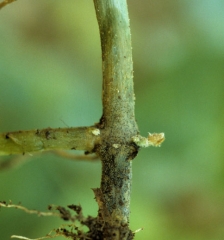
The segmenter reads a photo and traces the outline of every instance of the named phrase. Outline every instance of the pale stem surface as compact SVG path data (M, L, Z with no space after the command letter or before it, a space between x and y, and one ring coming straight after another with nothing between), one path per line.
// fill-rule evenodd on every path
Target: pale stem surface
M78 127L76 128L63 128L53 129L49 128L40 130L22 131L4 133L0 135L0 155L21 154L36 152L41 151L58 149L71 150L83 150L91 152L93 150L94 146L99 140L99 135L95 135L96 128L92 127Z
M103 81L103 112L105 123L105 127L114 128L112 129L121 131L121 126L127 126L129 130L135 126L134 105L133 75L132 49L131 44L131 36L129 24L129 20L126 0L94 0L96 11L96 13L99 25L101 39L102 57ZM126 131L123 128L122 132Z

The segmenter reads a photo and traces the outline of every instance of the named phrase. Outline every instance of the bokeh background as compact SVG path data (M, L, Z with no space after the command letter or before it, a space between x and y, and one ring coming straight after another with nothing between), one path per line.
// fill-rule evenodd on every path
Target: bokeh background
M130 224L133 230L143 227L144 231L138 232L135 239L172 240L220 240L224 238L224 149L223 145L224 123L224 113L223 109L224 99L224 0L199 0L195 1L183 0L128 0L132 34L136 103L136 118L142 135L146 136L148 132L165 132L166 139L161 148L142 149L133 163L133 183ZM101 115L101 57L99 33L92 0L68 0L64 1L54 0L19 0L1 9L0 15L0 132L46 128L47 127L88 126L98 121ZM16 168L0 172L0 200L11 200L15 203L19 203L31 209L46 210L49 204L67 205L73 203L83 205L84 214L96 216L97 206L91 188L99 187L101 167L99 163L73 162L48 153L32 156L27 163ZM19 210L1 208L0 213L0 239L9 239L12 234L22 235L32 238L40 237L64 223L57 218L45 218L29 215ZM1 157L0 161L5 161L9 157Z

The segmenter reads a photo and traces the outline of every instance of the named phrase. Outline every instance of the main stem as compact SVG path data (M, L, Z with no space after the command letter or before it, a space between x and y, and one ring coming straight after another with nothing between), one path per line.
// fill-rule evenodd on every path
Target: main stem
M126 0L94 0L95 8L100 31L102 53L103 81L103 115L98 126L101 130L101 138L102 142L96 148L96 152L100 155L102 162L102 170L101 189L95 192L96 198L99 204L100 208L98 217L105 223L104 232L105 239L130 239L130 232L128 228L130 208L130 197L132 174L132 165L131 161L136 155L138 151L138 147L132 142L132 137L138 134L138 130L135 119L134 108L133 71L131 39L127 6Z
M97 18L99 25L101 41L103 70L103 112L105 127L113 128L115 130L120 129L122 125L126 126L125 122L128 122L130 126L128 130L136 125L134 114L134 101L133 78L133 66L132 57L131 36L129 24L129 20L126 0L94 0L96 10Z

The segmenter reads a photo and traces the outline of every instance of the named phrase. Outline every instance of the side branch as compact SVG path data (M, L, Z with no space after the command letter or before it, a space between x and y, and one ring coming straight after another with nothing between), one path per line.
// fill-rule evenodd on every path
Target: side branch
M95 144L100 141L100 132L97 128L93 127L79 127L75 128L63 128L53 129L49 128L40 130L22 131L4 133L0 135L0 155L22 154L35 152L42 151L58 149L71 150L82 150L90 152L94 149Z
M12 3L13 2L17 0L4 0L4 1L0 3L0 9L7 5L8 4Z

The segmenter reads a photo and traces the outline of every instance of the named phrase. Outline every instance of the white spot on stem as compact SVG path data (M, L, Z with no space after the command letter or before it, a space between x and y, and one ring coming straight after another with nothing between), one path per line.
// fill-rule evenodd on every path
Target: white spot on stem
M100 130L98 129L93 129L92 132L92 134L96 136L100 135Z
M117 149L118 148L120 147L120 144L113 144L112 146Z

